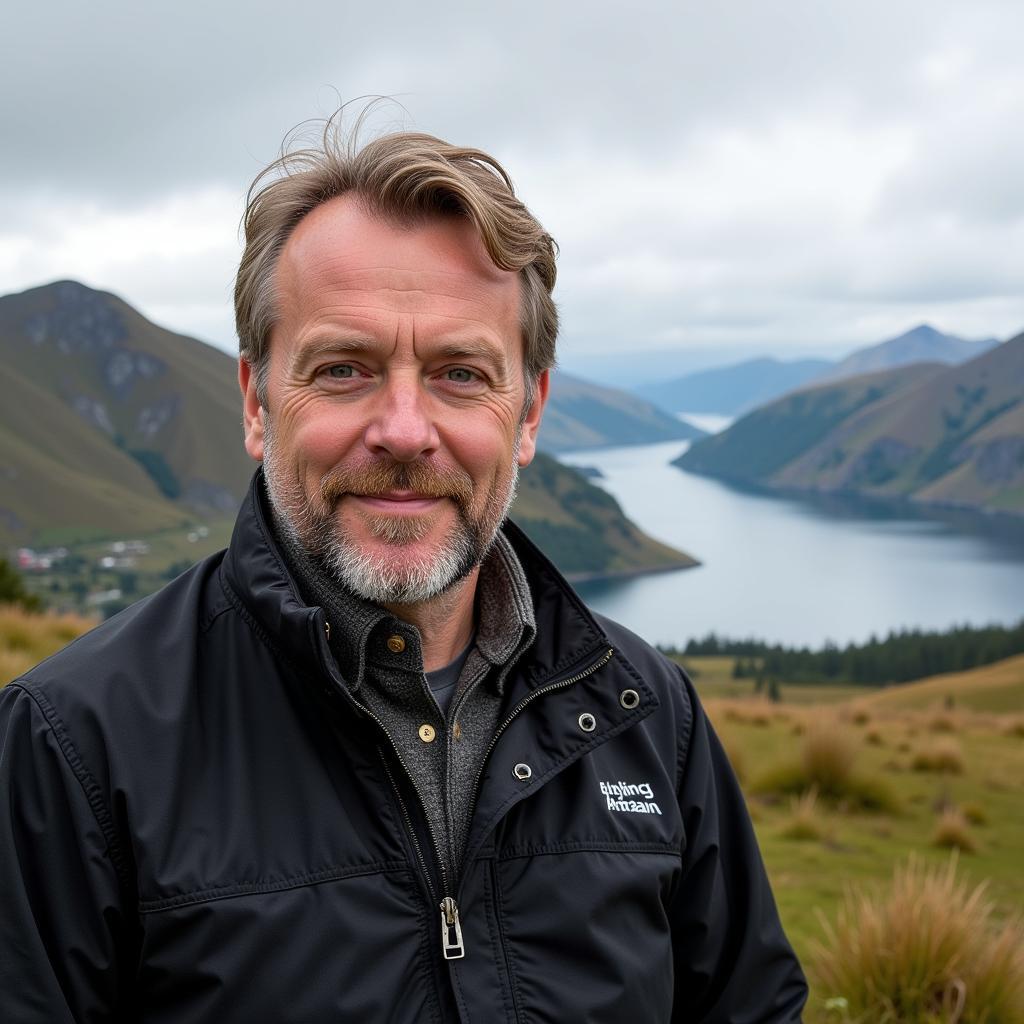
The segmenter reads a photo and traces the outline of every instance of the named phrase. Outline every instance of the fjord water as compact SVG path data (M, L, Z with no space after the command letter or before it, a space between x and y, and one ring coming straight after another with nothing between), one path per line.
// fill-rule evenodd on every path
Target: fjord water
M646 532L691 554L703 563L698 568L617 580L580 584L577 588L593 608L621 622L654 643L678 644L710 633L818 647L828 639L841 644L903 628L943 629L958 624L1014 623L1024 616L1024 537L991 536L902 512L803 501L742 492L715 480L692 475L668 464L686 448L686 443L665 443L577 452L559 456L566 464L600 468L604 479L594 480L617 498L627 515Z

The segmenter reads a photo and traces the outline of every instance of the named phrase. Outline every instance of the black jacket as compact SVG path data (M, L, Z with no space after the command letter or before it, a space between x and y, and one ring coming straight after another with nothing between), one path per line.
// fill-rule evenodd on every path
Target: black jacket
M442 886L419 806L386 738L352 701L326 644L323 612L299 601L251 491L227 552L211 557L0 691L0 1021L290 1022L786 1022L799 1020L806 992L803 977L782 931L740 791L689 683L677 668L620 625L592 616L545 558L512 525L506 528L532 584L539 636L507 681L508 709L484 769L457 892L465 957L442 958Z

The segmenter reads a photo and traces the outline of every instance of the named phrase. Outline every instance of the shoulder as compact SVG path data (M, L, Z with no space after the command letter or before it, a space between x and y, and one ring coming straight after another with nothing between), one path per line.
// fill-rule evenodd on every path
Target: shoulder
M595 620L618 653L625 657L646 682L654 688L659 697L688 706L692 703L692 688L683 669L650 643L625 626L599 613L592 612Z
M55 729L61 724L78 726L82 732L115 730L138 721L137 713L148 704L152 713L161 713L152 701L182 678L181 667L196 658L196 650L217 616L231 608L216 577L221 553L202 560L169 584L84 634L16 680L17 688L29 694Z
M617 655L617 660L624 669L640 678L653 692L658 701L657 712L644 721L646 730L661 732L665 740L674 744L679 767L685 762L690 747L695 725L704 717L698 698L691 682L683 669L651 644L623 625L601 614L592 612L595 621L608 638Z

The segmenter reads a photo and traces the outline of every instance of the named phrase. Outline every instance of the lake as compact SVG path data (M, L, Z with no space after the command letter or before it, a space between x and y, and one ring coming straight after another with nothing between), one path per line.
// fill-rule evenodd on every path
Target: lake
M819 647L827 638L841 644L904 627L944 629L957 624L1014 623L1024 616L1024 531L1001 538L903 512L834 502L826 504L748 493L669 465L687 446L683 442L575 452L558 456L565 464L598 467L605 477L595 481L615 496L628 516L649 534L691 554L703 563L699 568L620 580L581 584L577 588L593 608L621 622L653 642L679 645L708 633Z

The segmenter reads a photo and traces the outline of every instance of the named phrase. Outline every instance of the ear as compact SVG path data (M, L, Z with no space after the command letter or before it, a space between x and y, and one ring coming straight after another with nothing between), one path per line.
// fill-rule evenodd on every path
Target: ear
M550 372L545 369L537 378L532 402L523 420L521 432L519 457L518 462L520 467L525 467L531 463L536 452L536 442L544 408L548 399L550 380Z
M243 358L239 358L238 378L243 400L243 416L245 447L249 455L257 461L262 461L264 449L264 431L263 418L264 412L256 393L256 372L252 364Z

